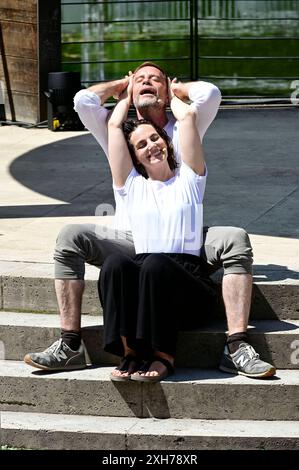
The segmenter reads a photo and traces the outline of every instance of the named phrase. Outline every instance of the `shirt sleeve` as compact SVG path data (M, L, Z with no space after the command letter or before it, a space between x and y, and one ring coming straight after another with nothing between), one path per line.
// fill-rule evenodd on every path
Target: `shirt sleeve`
M101 106L101 102L99 97L95 93L90 91L86 89L82 89L76 94L74 98L74 109L78 114L81 120L84 125L92 134L98 142L107 156L108 154L108 137L107 126L106 119L107 121L108 110L103 106Z
M208 175L206 164L205 167L205 175L201 176L194 172L192 168L188 166L183 160L180 169L180 177L185 183L188 187L191 192L196 195L196 199L202 202L204 195L206 183L207 173Z
M221 99L221 94L219 89L214 85L210 83L202 81L199 81L192 84L189 91L189 97L192 102L191 106L196 109L197 118L196 122L201 140L202 140L208 128L214 119L216 115L220 105Z
M127 196L130 190L131 186L133 182L136 177L141 176L134 167L133 167L127 178L125 183L124 186L120 187L118 187L114 184L114 180L113 183L113 190L122 197L123 197Z

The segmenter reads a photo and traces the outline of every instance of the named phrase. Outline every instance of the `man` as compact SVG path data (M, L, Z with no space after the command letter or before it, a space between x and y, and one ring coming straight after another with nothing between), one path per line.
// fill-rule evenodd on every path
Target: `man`
M106 230L104 234L91 224L66 226L58 236L55 252L55 285L61 319L61 339L41 353L27 354L24 359L27 364L41 369L52 370L80 369L86 366L80 330L81 305L84 288L84 262L99 266L108 255L118 251L134 256L134 248L127 218L119 197L115 194L116 204L115 225L117 232ZM203 254L211 273L223 266L224 272L222 287L228 327L228 336L220 366L221 370L253 377L267 377L275 374L275 369L272 365L260 360L258 355L248 343L247 328L251 301L252 283L252 251L248 235L244 230L233 227L212 227L205 230ZM168 86L166 73L157 65L146 61L134 71L133 100L138 119L149 119L164 129L172 139L175 155L179 158L179 147L177 127L174 118L167 115L166 110L168 102ZM107 128L108 111L103 105L108 98L112 96L117 98L128 85L129 77L118 80L99 84L77 93L74 99L75 108L84 124L92 133L106 154L108 145ZM221 101L220 90L210 83L200 81L187 83L176 83L173 91L179 98L192 100L198 112L197 126L201 140L216 115Z

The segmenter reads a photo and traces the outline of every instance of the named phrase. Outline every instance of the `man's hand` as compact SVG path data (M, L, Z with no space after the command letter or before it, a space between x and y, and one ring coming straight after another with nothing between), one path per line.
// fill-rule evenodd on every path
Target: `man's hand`
M129 83L129 78L132 73L130 72L125 77L121 79L108 82L100 83L89 87L88 90L95 93L99 96L102 106L106 102L108 98L112 97L118 99L121 94L127 87Z
M123 91L127 88L129 81L129 76L127 75L122 79L118 79L120 80L115 81L115 86L113 92L113 98L118 100Z
M181 82L177 82L177 80L175 77L171 82L169 78L169 82L170 83L169 87L172 95L174 95L180 99L184 101L186 101L189 99L188 92L188 84L185 84ZM171 101L171 97L170 95L170 99Z
M123 122L126 120L130 106L132 102L132 98L133 80L134 76L132 73L128 78L128 84L119 95L119 98L114 108L110 114L108 118L108 129L115 128L121 128Z
M130 77L132 77L135 75L131 72L133 71L129 71L127 75L122 79L120 79L114 94L113 93L113 98L115 99L119 99L119 98L122 93L128 86L130 82Z
M129 72L129 75L125 77L127 81L127 83L126 85L120 94L119 93L118 99L127 99L127 100L130 106L132 102L133 83L134 78L134 74L131 73L133 72Z

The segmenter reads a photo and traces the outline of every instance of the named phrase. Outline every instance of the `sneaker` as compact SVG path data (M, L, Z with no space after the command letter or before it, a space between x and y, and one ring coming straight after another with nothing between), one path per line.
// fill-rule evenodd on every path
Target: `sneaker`
M264 361L260 360L259 356L256 352L252 346L244 342L239 345L239 347L235 353L231 354L230 355L228 347L226 344L225 346L219 369L226 372L243 375L245 376L258 378L265 377L269 377L273 376L277 372L274 366Z
M77 351L73 351L69 346L60 339L55 341L51 346L44 351L39 353L30 353L25 355L24 359L25 363L34 367L45 370L71 370L82 369L86 367L86 363L85 356L84 347L82 343Z

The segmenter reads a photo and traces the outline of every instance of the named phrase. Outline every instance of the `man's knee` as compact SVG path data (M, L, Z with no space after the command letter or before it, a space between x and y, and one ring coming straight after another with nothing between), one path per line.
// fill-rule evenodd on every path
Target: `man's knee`
M229 242L235 245L242 247L250 248L251 250L251 245L248 233L242 228L236 227L228 227L227 235L228 237Z
M223 253L230 253L234 255L248 256L252 256L252 248L248 234L243 228L235 227L225 227L225 230L223 230L223 237L218 248L218 249L222 249Z
M62 228L58 235L55 248L54 257L56 259L67 257L78 256L88 262L97 256L97 247L95 242L96 238L94 234L95 232L95 226L92 224L69 224Z
M78 244L78 242L82 236L83 230L82 224L68 224L61 229L57 237L56 244L58 246L67 246L67 247Z
M225 226L223 227L212 227L208 229L205 239L204 252L207 261L214 269L224 268L224 274L248 274L252 273L252 265L253 257L251 243L247 232L242 228Z
M85 269L84 264L86 258L86 254L83 245L84 224L69 224L61 229L58 235L54 252L55 268L55 279L77 279L84 280Z
M236 227L231 227L227 234L227 238L222 256L223 265L224 269L224 275L229 274L252 274L252 269L253 257L252 248L248 234L244 229Z

